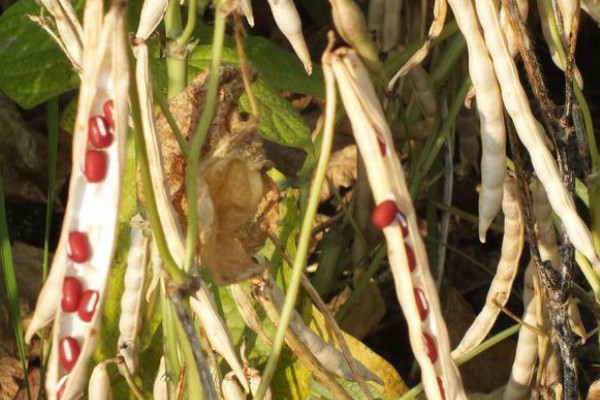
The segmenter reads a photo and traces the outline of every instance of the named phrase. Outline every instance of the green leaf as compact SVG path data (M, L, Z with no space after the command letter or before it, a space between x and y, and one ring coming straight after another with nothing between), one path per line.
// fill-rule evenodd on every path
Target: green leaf
M9 96L24 108L31 108L51 98L77 87L79 79L73 70L70 63L60 48L48 34L37 24L29 20L28 15L40 15L40 9L34 0L19 0L5 11L0 17L0 88Z
M260 116L259 132L263 138L285 146L300 148L304 150L310 155L314 154L314 148L312 143L310 130L307 126L297 110L263 79L259 78L251 87L257 99ZM248 112L252 112L246 93L240 99L239 104L242 110Z
M246 42L248 57L252 66L258 70L260 78L268 82L275 88L279 90L289 90L293 92L323 98L324 96L323 76L321 68L317 65L313 64L313 72L311 76L307 75L301 62L295 54L284 50L266 38L256 36L247 38Z

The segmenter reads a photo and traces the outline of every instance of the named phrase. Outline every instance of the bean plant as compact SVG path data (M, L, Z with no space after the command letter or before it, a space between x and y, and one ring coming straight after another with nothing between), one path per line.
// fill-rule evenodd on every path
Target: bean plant
M534 397L576 399L585 394L594 378L578 365L576 346L595 335L600 298L600 192L595 181L600 165L591 111L583 84L588 78L575 62L579 29L584 23L600 24L600 7L592 0L433 0L433 4L396 0L80 0L16 0L0 14L0 90L22 109L46 106L48 168L28 164L23 139L9 131L0 138L0 163L6 179L11 168L47 169L48 184L42 286L32 315L20 315L17 263L12 256L4 192L12 188L0 182L0 251L14 338L24 374L34 367L28 354L39 343L40 388L24 384L27 398L70 399L409 399L421 394L435 400L497 397L512 400ZM448 323L447 287L451 285L450 250L490 272L485 303L461 340L450 340L457 328ZM405 325L406 341L388 334L389 348L408 342L412 356L392 365L361 342L360 326L380 311L370 333L380 325L384 310L359 311L367 300L380 299L385 288L393 290ZM458 367L516 332L516 355L503 361L513 369L504 386L491 395L474 394ZM69 148L61 131L70 133L70 170L56 247L50 245L58 153ZM456 180L467 174L479 182L474 213L455 206ZM501 243L498 262L488 266L464 253L487 242ZM559 96L551 95L542 53L547 51L564 81ZM478 242L457 249L451 232L460 221L468 223ZM516 321L508 330L497 329L502 312ZM516 297L523 308L513 313L509 299Z

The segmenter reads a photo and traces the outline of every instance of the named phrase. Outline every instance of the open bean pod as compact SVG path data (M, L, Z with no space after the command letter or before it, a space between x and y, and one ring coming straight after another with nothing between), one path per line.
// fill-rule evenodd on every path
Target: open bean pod
M383 230L388 246L388 255L400 304L407 319L412 349L421 369L426 394L429 399L462 399L466 397L458 371L450 355L450 345L446 326L442 316L436 288L430 273L424 245L419 234L416 217L399 158L395 151L390 130L366 68L352 49L340 48L324 59L325 68L331 68L338 84L342 99L352 125L357 144L365 164L370 185L377 205L373 215L373 223Z
M116 243L117 223L124 169L128 111L128 64L124 4L115 2L105 17L101 1L91 0L86 3L84 18L84 46L82 79L73 142L73 169L69 189L70 194L60 238L48 280L40 294L34 316L26 336L28 340L54 316L55 320L51 352L46 379L46 389L49 400L60 399L67 400L79 396L86 381L88 361L95 347L106 283Z

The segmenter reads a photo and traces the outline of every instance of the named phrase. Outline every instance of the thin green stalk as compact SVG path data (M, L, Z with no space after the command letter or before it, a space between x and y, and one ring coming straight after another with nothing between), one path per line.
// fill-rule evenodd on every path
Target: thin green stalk
M168 79L168 98L172 98L181 92L187 86L187 51L185 46L180 46L177 40L182 31L181 10L181 6L179 0L170 0L164 18L166 36L168 40L166 48L166 59Z
M455 123L456 117L462 106L467 93L470 87L471 82L468 77L463 82L442 125L436 135L431 137L426 144L426 150L421 152L422 158L419 159L415 173L415 177L411 185L411 197L415 199L420 190L421 185L423 180L429 171L433 163Z
M6 216L4 191L2 178L2 170L0 166L0 254L9 308L9 313L12 324L19 357L25 378L25 382L28 399L32 399L29 385L28 376L27 357L25 351L22 323L19 306L19 301L18 288L16 280L13 261Z
M219 71L221 62L225 31L225 16L218 7L216 11L214 33L212 47L212 57L210 70L209 81L204 107L197 129L191 143L187 159L186 182L186 190L188 209L188 222L186 240L184 263L184 270L189 271L195 258L198 233L198 211L196 206L198 197L197 182L200 152L206 138L214 113L216 102L216 97L219 80Z
M383 260L387 254L387 245L382 245L376 252L367 270L360 276L359 281L355 286L354 290L335 316L337 321L343 321L352 309L354 305L360 299L362 294L365 290L374 275L380 267Z
M319 197L326 175L326 168L328 163L333 141L336 104L336 89L332 71L326 67L323 69L326 85L326 99L325 120L320 153L310 193L299 236L299 241L286 296L273 344L266 366L263 372L261 382L254 397L255 400L262 400L271 381L281 353L287 329L293 313L301 279L306 263L311 236L312 224L319 205Z
M183 154L187 157L188 151L188 145L181 131L170 110L169 105L167 100L154 80L153 79L152 84L153 94L154 98L157 102L170 127L173 132Z
M122 356L118 356L118 364L121 368L127 384L137 400L145 400L144 395L141 390L135 382L134 378L129 369L125 360Z
M479 269L492 277L495 276L496 272L488 266L475 258L466 253L462 251L458 248L447 243L441 241L436 238L430 236L426 236L425 241L429 242L446 247L447 249L461 257L470 262L474 265Z
M166 297L166 293L164 283L161 281L161 306L162 312L163 346L166 364L166 371L172 376L179 377L181 370L181 364L178 355L178 351L175 316L173 312L173 309ZM172 385L169 383L169 393L173 394L172 391Z
M58 97L54 97L47 102L46 107L46 114L48 133L48 175L47 202L45 219L44 244L42 270L42 281L46 280L48 270L49 258L50 230L51 232L52 215L55 193L55 188L59 126L59 108ZM40 353L43 359L45 348L43 339L40 343ZM40 368L40 380L43 382L45 378L45 368ZM43 391L39 389L37 399L41 400Z
M189 0L188 3L188 8L186 25L182 33L177 37L176 41L179 46L185 47L188 43L188 42L191 37L196 26L197 16L197 1Z
M148 157L146 150L140 111L137 83L135 79L130 79L130 87L131 113L134 127L133 131L135 137L136 155L139 166L148 216L151 225L155 240L166 270L172 280L178 284L182 284L186 280L187 276L179 267L173 258L169 250L160 217L153 189ZM135 77L135 68L130 60L130 75Z
M515 324L490 338L462 356L455 360L456 364L459 366L465 363L491 347L499 343L505 339L517 333L521 327L520 324ZM414 398L423 392L423 384L420 383L403 394L398 400L408 400Z

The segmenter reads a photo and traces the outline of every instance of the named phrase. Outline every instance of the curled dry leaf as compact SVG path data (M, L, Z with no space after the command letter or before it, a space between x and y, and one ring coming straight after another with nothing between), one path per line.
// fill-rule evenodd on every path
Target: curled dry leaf
M210 270L215 281L219 284L229 284L243 280L261 271L263 267L251 258L263 245L266 237L264 230L274 230L278 216L277 206L278 192L277 187L264 172L269 164L264 155L261 140L257 133L255 122L246 120L237 110L237 102L244 89L242 80L237 69L225 66L219 70L220 79L214 118L205 144L202 150L198 179L199 195L199 252L204 265ZM162 144L162 152L166 176L174 207L179 214L181 225L185 224L187 206L185 196L185 158L165 118L161 115L157 120L158 135ZM171 111L181 130L185 140L189 141L196 131L206 92L208 73L202 73L181 93L170 101Z

